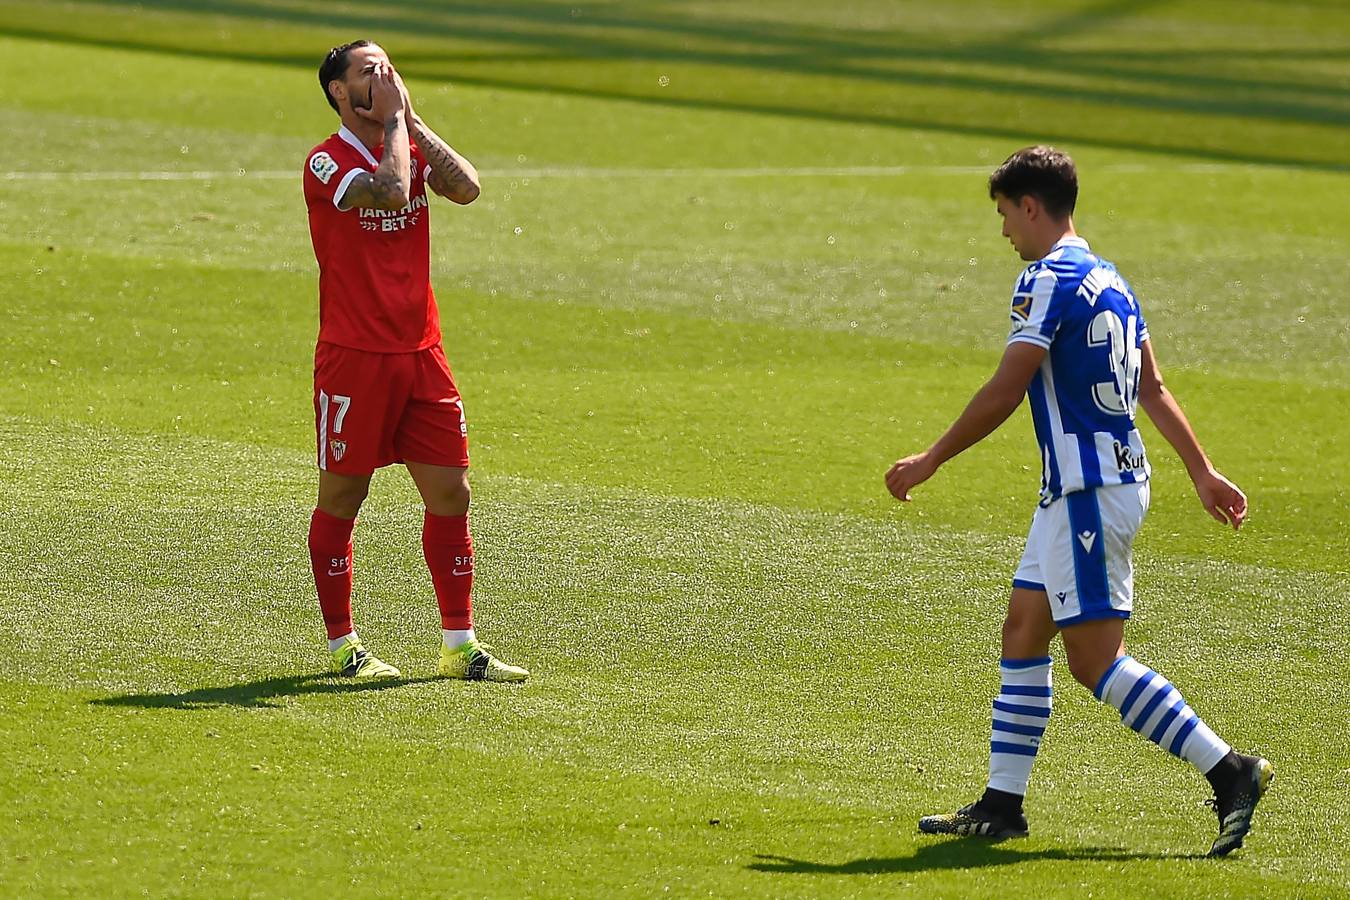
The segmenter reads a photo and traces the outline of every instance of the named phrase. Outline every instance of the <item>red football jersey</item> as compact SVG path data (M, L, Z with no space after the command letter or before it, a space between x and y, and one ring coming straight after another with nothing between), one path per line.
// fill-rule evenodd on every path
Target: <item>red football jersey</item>
M441 341L438 313L429 278L429 213L426 177L430 170L415 144L411 144L411 169L410 204L396 211L364 208L339 209L337 203L357 173L376 170L383 147L372 152L345 126L309 153L304 169L303 181L313 248L319 265L320 324L318 341L373 352L410 352L432 347Z

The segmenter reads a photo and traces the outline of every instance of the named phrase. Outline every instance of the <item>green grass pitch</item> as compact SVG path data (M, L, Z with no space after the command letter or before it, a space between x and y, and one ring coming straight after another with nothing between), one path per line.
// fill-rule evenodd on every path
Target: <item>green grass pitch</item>
M1346 682L1350 652L1350 300L1350 12L1339 2L752 2L157 0L131 4L0 0L0 108L9 127L0 172L0 893L19 896L730 896L1347 897L1350 875ZM1007 291L1019 269L983 189L986 172L1015 148L1045 138L1073 153L1083 173L1078 228L1128 275L1143 300L1163 368L1216 462L1251 495L1251 522L1236 536L1204 516L1176 459L1153 432L1154 507L1137 546L1138 602L1127 640L1227 739L1272 758L1279 774L1245 850L1222 863L1201 858L1215 831L1203 779L1124 728L1056 663L1057 709L1028 796L1031 838L992 846L920 837L916 818L969 801L983 785L1001 612L1039 480L1025 411L897 507L880 480L890 461L927 445L992 370L1005 336ZM522 689L434 681L438 620L418 541L421 507L401 470L380 472L357 532L356 615L365 641L410 676L397 686L359 687L329 677L304 544L313 491L310 381L317 287L298 180L304 153L336 127L313 75L324 49L360 35L380 40L407 76L420 112L484 171L482 199L434 212L433 270L451 363L466 397L474 462L478 630L535 675Z

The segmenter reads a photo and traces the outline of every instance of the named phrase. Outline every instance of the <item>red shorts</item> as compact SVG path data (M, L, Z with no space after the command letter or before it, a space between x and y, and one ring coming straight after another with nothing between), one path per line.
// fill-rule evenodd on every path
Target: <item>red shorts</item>
M468 467L467 428L461 401L441 345L410 353L374 353L321 342L316 347L314 403L316 418L318 467L322 470L353 476L369 475L377 468L404 461L451 467Z

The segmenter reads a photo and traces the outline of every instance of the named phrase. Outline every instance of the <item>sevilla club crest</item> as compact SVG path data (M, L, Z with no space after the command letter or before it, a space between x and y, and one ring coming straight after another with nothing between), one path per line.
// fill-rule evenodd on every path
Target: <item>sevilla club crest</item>
M330 442L330 450L334 460L340 462L345 454L347 448L347 444L344 440L332 439Z

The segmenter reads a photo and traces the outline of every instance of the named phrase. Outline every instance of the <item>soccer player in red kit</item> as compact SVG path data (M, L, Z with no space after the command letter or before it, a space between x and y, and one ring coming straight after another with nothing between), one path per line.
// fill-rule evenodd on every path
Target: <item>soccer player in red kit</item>
M375 468L402 462L413 479L426 507L421 543L440 609L443 636L438 671L444 677L511 682L525 681L528 671L502 662L475 638L471 614L473 551L468 521L467 430L462 402L444 355L438 313L429 278L428 190L459 204L471 203L480 193L476 169L417 117L404 84L382 48L364 40L331 49L318 72L327 101L341 117L341 128L309 153L302 175L312 241L319 268L320 325L315 360L314 400L317 432L318 499L307 538L312 566L335 669L355 678L399 678L400 672L365 649L352 625L352 530Z

